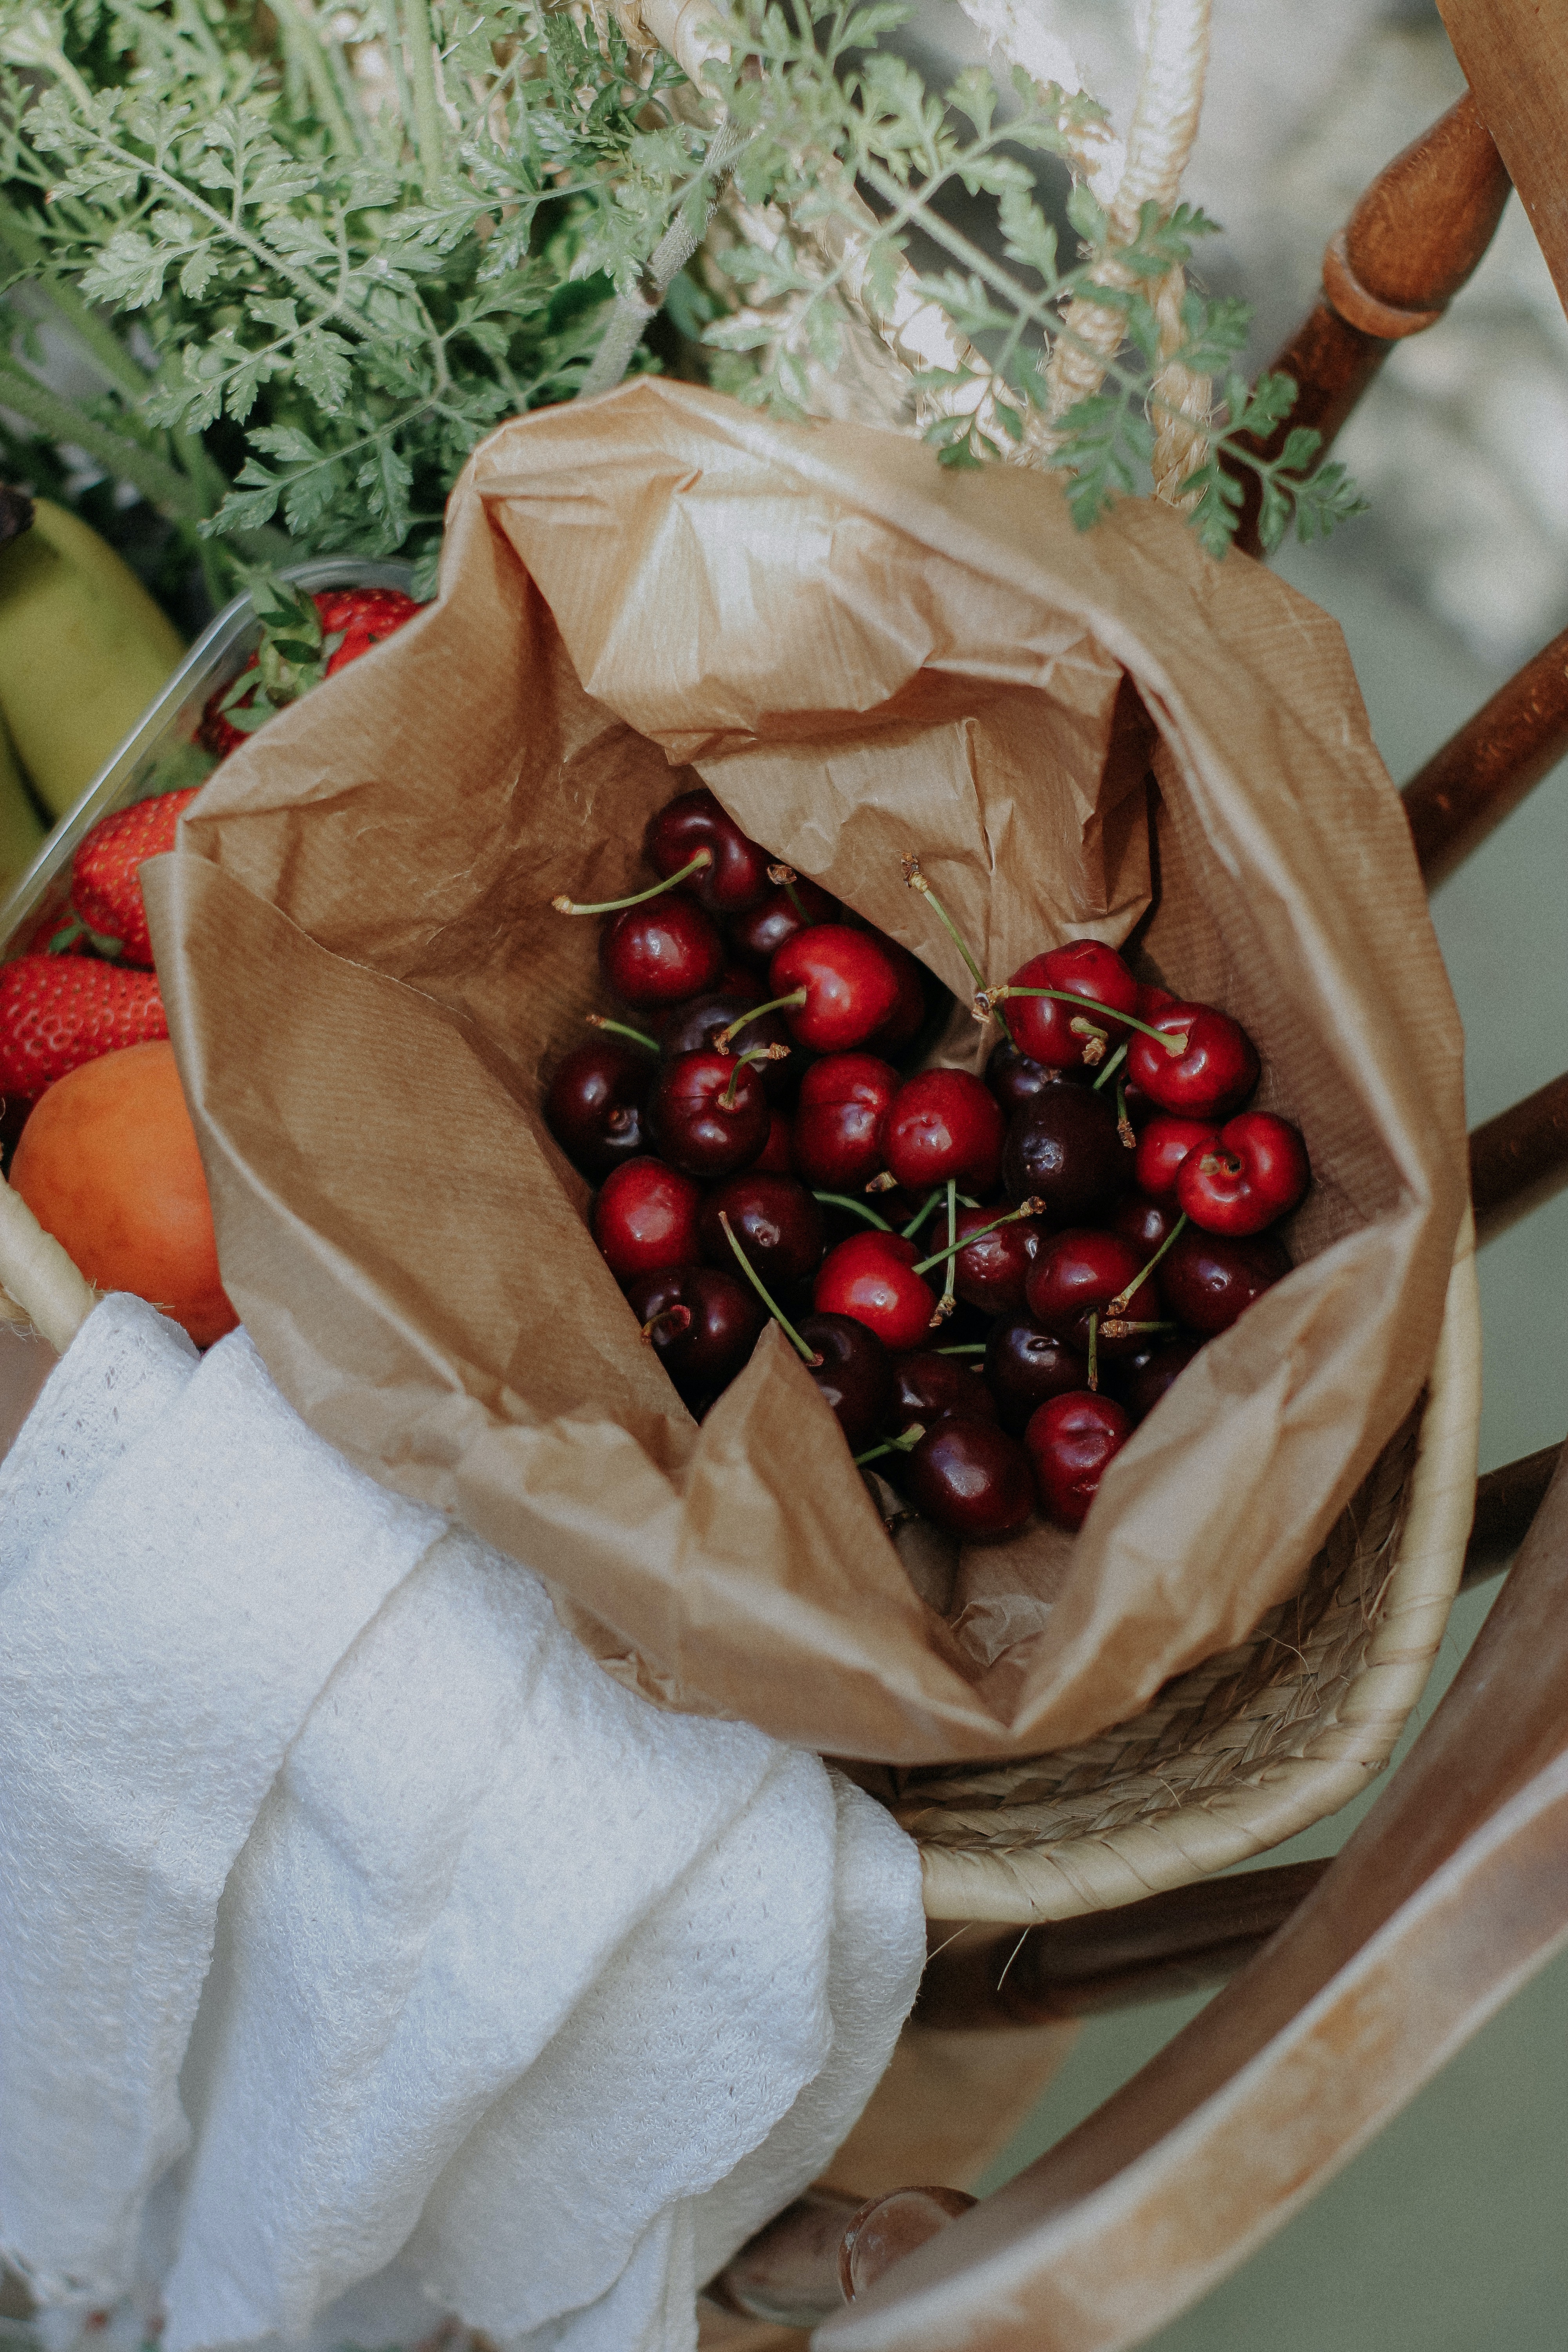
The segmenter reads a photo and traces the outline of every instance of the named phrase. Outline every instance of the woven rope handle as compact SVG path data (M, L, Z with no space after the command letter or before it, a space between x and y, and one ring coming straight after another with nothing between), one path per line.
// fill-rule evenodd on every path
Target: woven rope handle
M45 1232L20 1196L0 1177L0 1284L26 1319L30 1322L58 1352L63 1355L97 1302L97 1296L59 1243Z

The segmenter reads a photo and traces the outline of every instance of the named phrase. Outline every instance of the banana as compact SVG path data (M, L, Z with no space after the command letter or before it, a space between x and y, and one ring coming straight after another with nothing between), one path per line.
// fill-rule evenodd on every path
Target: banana
M42 499L35 500L33 526L0 548L0 710L20 761L44 803L57 817L66 814L134 725L184 656L183 640L133 573L91 528L66 510Z
M26 867L45 837L45 829L26 790L19 763L7 734L0 726L0 899L5 897Z

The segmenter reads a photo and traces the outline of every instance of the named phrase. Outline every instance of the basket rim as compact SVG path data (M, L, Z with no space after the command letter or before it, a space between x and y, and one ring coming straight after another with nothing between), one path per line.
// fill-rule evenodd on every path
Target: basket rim
M1030 1925L1114 1907L1189 1884L1258 1854L1339 1810L1384 1768L1428 1678L1458 1585L1473 1516L1480 1407L1480 1317L1472 1213L1467 1202L1455 1249L1411 1477L1407 1512L1376 1625L1363 1660L1300 1757L1277 1760L1255 1782L1236 1784L1120 1828L1006 1852L963 1850L916 1838L927 1916L937 1920Z

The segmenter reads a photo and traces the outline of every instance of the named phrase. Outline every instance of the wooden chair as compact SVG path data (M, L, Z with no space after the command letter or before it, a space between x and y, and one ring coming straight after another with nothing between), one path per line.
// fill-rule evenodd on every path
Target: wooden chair
M947 2188L914 2188L858 2200L842 2186L815 2192L762 2232L714 2284L721 2306L773 2323L773 2331L715 2332L714 2345L798 2345L777 2326L821 2324L812 2344L837 2352L1111 2352L1144 2340L1241 2262L1431 2077L1458 2046L1568 1939L1568 1465L1552 1446L1480 1480L1465 1584L1513 1570L1447 1696L1376 1805L1334 1862L1255 1870L1026 1934L979 1929L948 1944L939 1922L913 2029L994 2036L1001 2050L1084 2014L1215 1983L1226 1989L1107 2105L983 2205ZM1326 252L1322 298L1275 362L1302 385L1297 415L1332 441L1397 339L1432 325L1484 254L1515 180L1568 301L1568 19L1502 0L1441 0L1472 89L1378 177ZM1531 659L1405 786L1404 799L1429 887L1445 881L1568 751L1568 631ZM1471 1134L1470 1170L1479 1241L1490 1240L1568 1183L1568 1073Z

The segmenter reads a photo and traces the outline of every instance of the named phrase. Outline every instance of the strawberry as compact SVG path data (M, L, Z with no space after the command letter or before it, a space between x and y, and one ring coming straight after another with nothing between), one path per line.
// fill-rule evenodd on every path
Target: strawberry
M70 1070L111 1050L168 1035L168 1027L155 974L72 957L27 954L0 967L0 1094L32 1100Z
M195 797L197 786L149 798L104 817L85 835L74 858L70 895L72 910L100 951L119 955L129 963L151 968L153 960L138 871L142 861L174 848L178 817Z
M262 645L236 679L215 692L205 706L199 737L206 749L224 759L278 709L364 653L416 615L423 608L401 591L371 588L323 591L309 598L279 583L263 583L254 593L266 625ZM261 676L249 688L241 682L259 668Z

